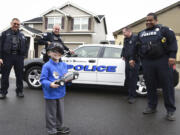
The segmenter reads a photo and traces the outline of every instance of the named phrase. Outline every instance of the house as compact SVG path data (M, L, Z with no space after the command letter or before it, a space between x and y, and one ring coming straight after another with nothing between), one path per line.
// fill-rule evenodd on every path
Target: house
M156 12L158 19L158 23L169 27L175 32L178 43L178 48L180 45L180 13L180 1L177 2L171 5ZM146 17L143 18L124 27L131 27L131 28L134 33L137 33L142 30L145 29L145 23ZM124 39L122 31L123 28L120 29L114 32L113 33L115 40L115 44L122 44ZM180 62L180 49L178 49L177 57L177 61Z
M41 16L42 17L37 17L23 22L24 27L31 28L31 30L39 31L38 35L39 34L41 34L45 32L51 32L54 24L58 24L61 26L61 30L60 34L66 46L67 46L71 49L75 49L78 45L95 43L99 43L103 40L106 40L107 30L105 16L103 15L97 15L91 12L84 9L73 3L68 2L61 6L60 7L52 8L44 12ZM39 57L40 55L40 51L41 51L43 47L36 44L34 46L35 55L33 56Z

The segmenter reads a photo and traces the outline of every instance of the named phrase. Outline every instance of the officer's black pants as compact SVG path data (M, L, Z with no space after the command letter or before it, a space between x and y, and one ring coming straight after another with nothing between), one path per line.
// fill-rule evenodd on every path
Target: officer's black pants
M135 67L131 67L129 64L129 61L126 61L125 64L126 64L125 71L126 79L128 86L128 90L129 98L133 98L136 97L136 92L138 77L139 64L137 63L136 62Z
M146 83L148 95L148 106L151 108L156 108L157 106L158 101L157 92L157 88L160 84L160 86L163 90L164 102L166 108L168 112L173 112L176 110L175 103L175 99L173 81L173 76L172 69L168 64L168 56L165 55L160 58L156 59L143 59L142 63L143 65L144 75Z
M20 55L14 54L7 54L3 56L3 63L2 70L1 87L1 91L3 94L7 94L8 93L7 89L8 91L9 83L9 78L10 72L12 68L13 65L14 67L14 68L16 79L16 92L19 93L17 92L22 92L23 90L23 73L24 61L24 57Z

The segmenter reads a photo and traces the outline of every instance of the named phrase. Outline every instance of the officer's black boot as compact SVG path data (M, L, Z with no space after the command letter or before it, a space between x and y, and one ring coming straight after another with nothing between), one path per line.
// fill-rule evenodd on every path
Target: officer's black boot
M144 109L143 114L151 114L156 112L157 110L154 108L147 107L146 109L145 107L145 111Z
M6 95L1 93L0 94L0 99L5 99L6 97Z
M3 89L0 89L0 99L5 99L6 98L6 94L8 93L3 93L5 92L1 90Z
M20 97L23 98L24 96L23 92L19 92L15 94L18 96L16 97Z
M24 96L23 92L19 91L16 90L16 93L17 97L23 98Z
M135 103L136 101L137 100L133 97L131 97L128 99L128 103L131 104Z

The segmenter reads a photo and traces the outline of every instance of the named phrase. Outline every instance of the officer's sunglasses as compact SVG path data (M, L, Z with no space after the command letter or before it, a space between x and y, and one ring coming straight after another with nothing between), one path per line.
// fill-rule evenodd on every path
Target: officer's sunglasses
M13 25L15 25L19 26L21 24L17 23L13 23Z

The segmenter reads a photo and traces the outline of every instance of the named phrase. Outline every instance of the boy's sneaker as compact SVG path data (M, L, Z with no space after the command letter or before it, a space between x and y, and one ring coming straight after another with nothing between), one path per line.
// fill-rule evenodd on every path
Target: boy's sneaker
M58 128L57 131L59 133L66 134L64 133L69 133L70 131L71 130L67 127L60 127L62 128Z
M175 121L175 117L174 112L167 112L167 117L166 115L167 120L171 121Z

